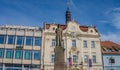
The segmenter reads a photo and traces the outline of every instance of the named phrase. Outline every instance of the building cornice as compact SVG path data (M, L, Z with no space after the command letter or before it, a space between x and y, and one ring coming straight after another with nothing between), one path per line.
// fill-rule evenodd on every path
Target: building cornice
M100 37L100 35L96 35L86 34L79 34L74 37L85 37L96 38ZM51 36L55 36L55 33L49 32L44 32L45 37L46 35ZM68 37L73 37L73 36L69 34L65 34L64 32L63 37L67 36Z

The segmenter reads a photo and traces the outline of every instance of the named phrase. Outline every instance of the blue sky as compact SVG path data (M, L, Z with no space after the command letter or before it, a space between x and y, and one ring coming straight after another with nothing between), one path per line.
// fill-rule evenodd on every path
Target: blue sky
M101 39L104 40L110 40L120 44L120 37L119 39L120 31L120 0L0 0L0 25L21 25L38 26L42 27L44 26L43 23L46 22L51 23L55 22L56 23L65 24L65 19L66 3L69 2L70 4L70 9L72 14L72 18L76 21L80 23L80 25L95 25L100 33L101 35Z

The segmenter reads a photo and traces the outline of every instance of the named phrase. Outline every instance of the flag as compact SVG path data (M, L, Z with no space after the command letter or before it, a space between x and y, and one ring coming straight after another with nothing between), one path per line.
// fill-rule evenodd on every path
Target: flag
M90 59L89 58L88 63L89 67L92 67L92 60Z
M72 67L72 59L73 58L69 57L69 67Z

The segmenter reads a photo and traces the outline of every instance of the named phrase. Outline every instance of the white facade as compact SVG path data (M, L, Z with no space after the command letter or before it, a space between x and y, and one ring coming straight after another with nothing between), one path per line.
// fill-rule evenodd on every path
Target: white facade
M83 66L84 70L103 70L102 63L101 49L100 42L100 36L95 27L91 26L82 26L74 21L72 21L68 22L68 23L64 25L60 25L60 26L63 31L62 38L63 38L64 46L63 46L65 49L65 62L67 70L70 67L68 66L67 65L68 60L66 60L70 57L72 57L72 67L70 68L80 68L80 66ZM43 31L43 38L42 42L43 40L42 47L43 45L42 52L43 52L42 55L42 62L44 69L45 70L54 70L54 63L53 58L54 60L54 53L55 55L54 51L55 45L54 39L55 41L55 31L57 27L57 24L45 24L45 27ZM91 59L92 61L92 67L89 67L88 64L88 59ZM83 63L82 64L82 65L79 64ZM90 58L85 58L88 57Z

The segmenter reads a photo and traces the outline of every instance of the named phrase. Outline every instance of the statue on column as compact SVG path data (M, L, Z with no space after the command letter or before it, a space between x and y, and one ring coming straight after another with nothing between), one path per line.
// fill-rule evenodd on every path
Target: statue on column
M60 47L63 45L61 45L62 37L62 28L61 30L59 23L57 26L56 32L55 30L56 34L56 46L54 50L55 54L55 61L54 66L54 70L65 70L65 62L64 51L65 51L64 47Z
M57 25L56 34L56 46L61 46L62 36L62 29L61 29L59 24Z

